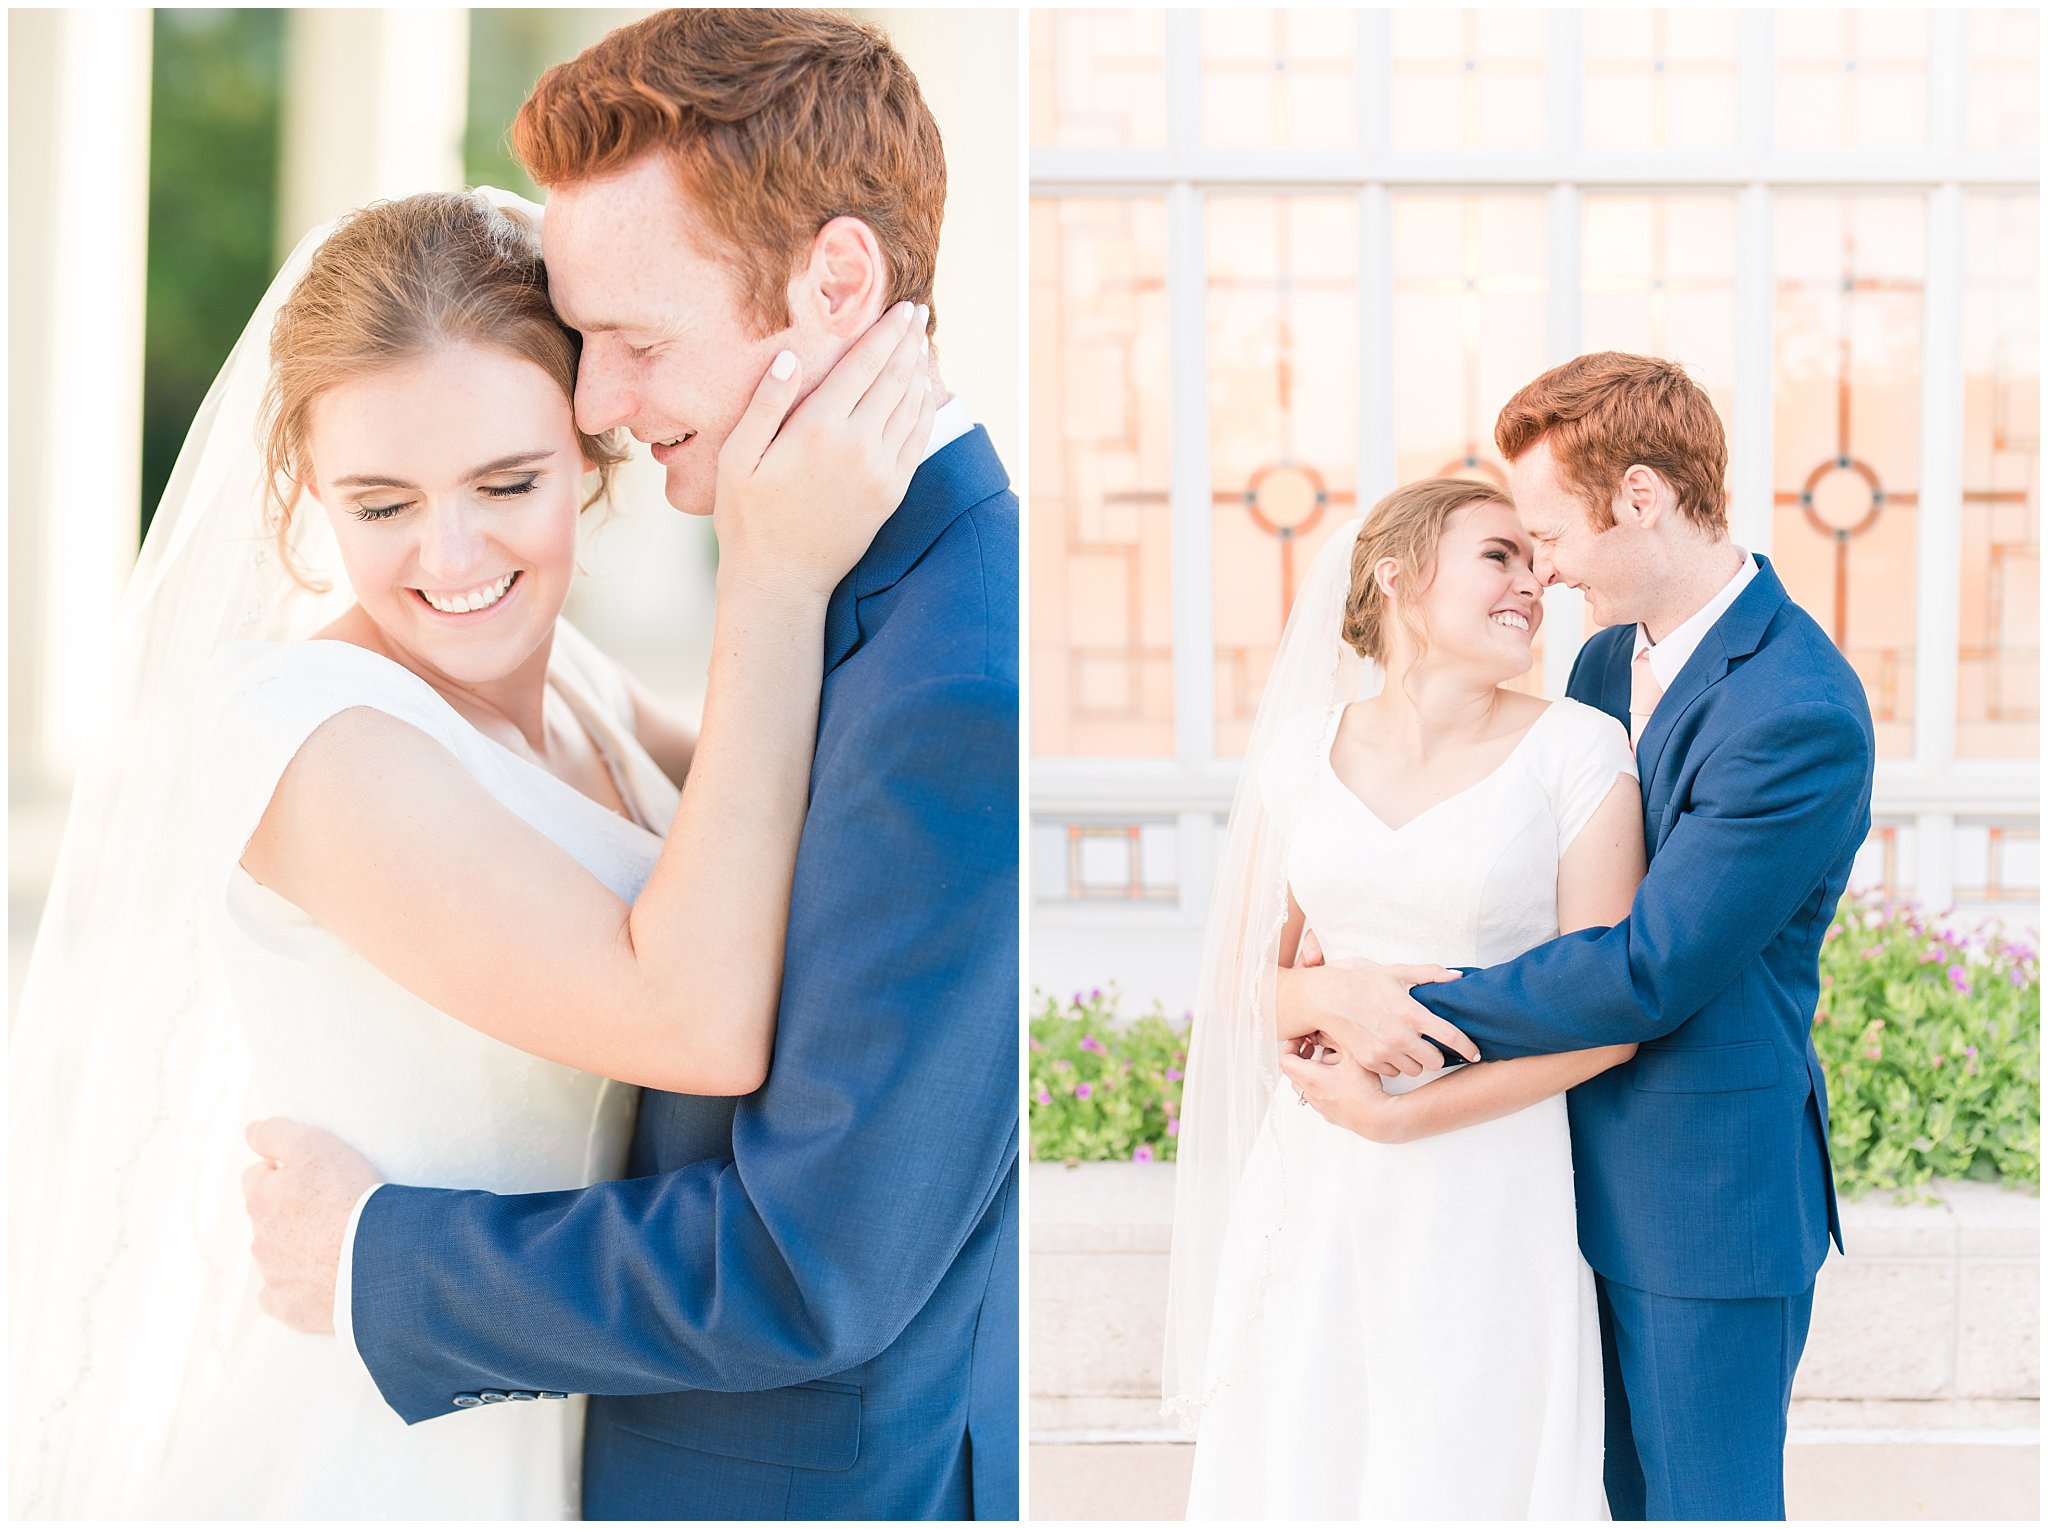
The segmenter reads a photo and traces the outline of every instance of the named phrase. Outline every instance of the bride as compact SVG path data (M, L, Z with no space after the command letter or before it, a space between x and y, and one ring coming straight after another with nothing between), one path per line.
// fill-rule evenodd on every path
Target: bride
M552 314L530 205L484 193L426 194L365 209L302 241L253 317L193 425L121 610L116 739L80 782L15 1030L11 1184L12 1510L32 1516L575 1517L581 1401L550 1395L406 1428L332 1336L299 1335L256 1311L238 1183L243 1122L275 1113L340 1133L395 1179L512 1192L573 1188L623 1173L637 1084L708 1095L751 1092L768 1069L793 868L811 768L826 600L904 494L935 412L910 305L885 316L805 398L792 353L774 362L717 463L718 599L702 736L694 737L562 619L582 511L602 496L621 451L573 421L577 337Z
M1279 1022L1278 987L1312 935L1328 958L1411 964L1415 982L1506 959L1568 930L1621 920L1645 867L1633 755L1617 721L1568 699L1547 704L1502 687L1527 670L1542 609L1528 542L1505 495L1483 484L1438 478L1399 489L1325 548L1293 609L1255 722L1205 946L1179 1160L1166 1363L1166 1407L1198 1430L1189 1518L1602 1518L1602 1361L1593 1279L1578 1249L1564 1090L1628 1058L1630 1045L1471 1067L1410 1064L1358 1118L1332 1122L1310 1107L1322 1068L1359 1065ZM1469 1041L1437 1020L1449 1050L1470 1058Z

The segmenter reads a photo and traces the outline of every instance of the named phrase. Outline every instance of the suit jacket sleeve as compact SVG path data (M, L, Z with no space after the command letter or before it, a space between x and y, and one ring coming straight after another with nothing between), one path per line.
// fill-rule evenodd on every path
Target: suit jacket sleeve
M488 1387L624 1395L691 1389L763 1390L834 1375L881 1352L923 1306L1005 1184L1018 1154L1017 688L1002 679L974 676L913 683L856 722L821 759L797 867L778 1037L768 1085L737 1108L732 1157L575 1191L517 1196L389 1186L370 1199L357 1237L353 1300L356 1343L386 1399L409 1423L452 1410L452 1395Z
M1466 1032L1490 1060L1654 1039L1677 1029L1740 973L1808 902L1826 872L1867 833L1871 755L1860 719L1839 705L1816 700L1770 710L1716 745L1696 774L1687 807L1658 849L1625 921L1610 928L1582 930L1547 943L1507 963L1413 990L1417 1001Z

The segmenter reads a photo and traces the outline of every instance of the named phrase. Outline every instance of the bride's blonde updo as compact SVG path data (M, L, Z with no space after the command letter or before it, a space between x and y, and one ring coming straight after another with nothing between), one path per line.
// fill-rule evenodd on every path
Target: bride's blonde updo
M1449 516L1458 510L1477 504L1497 504L1512 508L1510 496L1491 484L1442 476L1401 486L1378 502L1365 519L1352 549L1350 584L1342 630L1343 640L1363 657L1385 664L1388 656L1388 601L1373 572L1384 559L1396 560L1411 594L1426 589L1435 577L1438 548ZM1404 603L1398 613L1420 653L1427 648L1426 635L1412 613L1412 605Z
M327 389L438 350L461 345L486 346L534 363L553 379L573 405L581 336L561 323L551 307L537 233L525 221L472 192L432 192L369 205L347 216L314 253L307 271L277 314L270 340L271 367L261 425L267 498L266 519L291 567L288 537L293 510L310 473L308 434L312 405ZM579 441L599 480L584 509L608 493L611 470L627 456L611 432L593 437L578 430Z

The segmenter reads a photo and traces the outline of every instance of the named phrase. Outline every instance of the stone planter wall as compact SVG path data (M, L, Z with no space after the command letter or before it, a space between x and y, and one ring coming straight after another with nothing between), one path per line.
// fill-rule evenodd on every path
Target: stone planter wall
M1969 1428L2031 1426L2040 1387L2040 1204L2034 1195L1960 1182L1934 1186L1932 1204L1899 1206L1882 1196L1842 1204L1849 1257L1831 1256L1819 1279L1812 1329L1797 1380L1793 1425ZM1037 1164L1030 1165L1030 1373L1033 1435L1044 1443L1101 1436L1175 1438L1157 1410L1172 1196L1172 1164Z

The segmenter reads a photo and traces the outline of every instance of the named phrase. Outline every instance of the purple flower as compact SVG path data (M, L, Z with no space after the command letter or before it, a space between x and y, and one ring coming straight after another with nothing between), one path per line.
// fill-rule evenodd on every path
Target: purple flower
M1973 1060L1977 1058L1979 1054L1978 1049L1974 1046L1968 1046L1963 1049L1963 1055Z
M1041 1087L1036 1094L1036 1102L1042 1106L1050 1106L1053 1101L1052 1096L1049 1091Z
M1072 1063L1068 1059L1062 1058L1056 1058L1052 1065L1055 1070L1066 1071L1072 1071Z
M1042 1042L1035 1036L1029 1038L1029 1049L1034 1052L1041 1052L1044 1048Z
M1873 945L1863 950L1862 959L1867 960L1872 960L1883 954L1884 947L1880 945Z
M1080 1050L1101 1053L1106 1049L1091 1035L1084 1035L1079 1042Z
M1091 1001L1100 1001L1103 995L1101 987L1092 988L1090 995Z
M2023 972L2018 968L2009 969L2007 974L2010 984L2016 987L2022 987L2026 985L2026 978Z
M1151 1163L1154 1159L1154 1154L1151 1147L1147 1144L1139 1144L1132 1153L1132 1161L1136 1163Z
M1164 1073L1165 1082L1176 1083L1183 1080L1184 1075L1178 1068L1168 1068Z
M1967 981L1968 973L1963 966L1957 964L1948 966L1946 973L1947 978L1958 993L1967 996L1973 992L1972 985Z
M1169 1118L1167 1124L1166 1133L1170 1138L1177 1137L1180 1127L1180 1123L1177 1119Z
M1942 947L1937 946L1923 949L1919 958L1920 964L1933 964L1939 961L1945 953Z
M1073 995L1072 1000L1073 1007L1080 1007L1084 1005L1085 1001L1084 995L1080 990L1076 990Z
M1872 1061L1881 1060L1882 1056L1881 1047L1873 1046L1866 1049L1865 1055Z
M1093 1086L1085 1081L1075 1085L1074 1096L1080 1100L1086 1100L1093 1096Z

